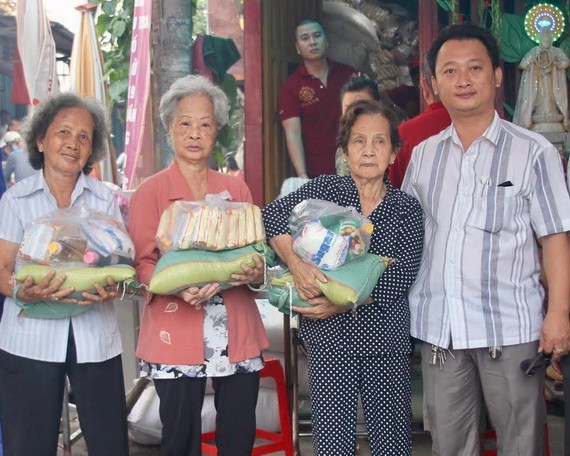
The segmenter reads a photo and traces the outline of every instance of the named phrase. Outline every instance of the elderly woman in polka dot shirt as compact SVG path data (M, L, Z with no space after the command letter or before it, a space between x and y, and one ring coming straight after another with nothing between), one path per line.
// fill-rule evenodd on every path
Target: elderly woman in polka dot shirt
M409 361L410 345L409 329L410 317L407 294L418 272L422 250L424 232L421 207L416 200L391 186L386 177L386 169L393 162L400 145L395 114L377 101L358 101L349 107L341 120L338 142L350 171L348 176L325 175L315 178L295 192L273 202L264 208L263 217L270 244L292 272L299 295L313 306L293 309L303 315L300 333L308 349L309 375L315 455L354 455L356 440L355 430L358 396L361 396L373 455L411 455L411 395ZM314 281L327 279L320 270L302 260L292 249L292 240L287 221L292 210L299 202L310 198L330 201L342 206L352 206L372 221L374 228L369 252L394 259L378 281L367 303L354 312L332 305L321 293Z

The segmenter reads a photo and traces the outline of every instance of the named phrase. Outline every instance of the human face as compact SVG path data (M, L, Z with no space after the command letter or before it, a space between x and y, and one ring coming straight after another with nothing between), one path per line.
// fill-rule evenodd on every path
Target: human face
M44 168L46 173L70 176L77 176L83 169L92 153L92 144L94 129L94 120L92 116L87 110L77 107L61 109L55 116L44 137L37 141L37 147L44 152Z
M347 92L342 96L341 104L342 114L344 114L349 105L357 101L364 100L368 100L373 101L373 97L368 90L360 90L362 91Z
M190 164L207 163L208 158L212 152L215 143L217 128L212 100L208 96L201 94L194 94L185 97L178 101L169 132L175 153L176 159L186 162Z
M486 48L482 42L476 39L468 39L464 40L449 40L442 45L437 55L435 76L432 80L434 91L438 95L453 119L459 116L490 115L494 112L494 102L496 90L501 84L502 73L500 68L493 68L491 59Z
M346 159L352 176L355 180L362 179L375 179L382 178L387 168L395 159L397 150L392 147L390 136L390 128L388 120L383 116L379 114L372 115L361 115L355 122L350 133L347 150L343 152Z
M296 40L295 47L303 60L320 60L325 58L328 45L325 33L319 24L315 23L308 23L297 28L296 33Z

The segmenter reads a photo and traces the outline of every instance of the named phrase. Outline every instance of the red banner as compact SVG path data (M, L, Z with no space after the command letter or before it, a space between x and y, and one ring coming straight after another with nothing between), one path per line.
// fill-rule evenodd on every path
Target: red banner
M125 145L126 160L125 176L127 180L126 186L130 189L135 188L142 179L152 172L153 168L152 137L152 128L150 112L150 41L152 10L152 0L135 0L133 20L133 25L127 101Z

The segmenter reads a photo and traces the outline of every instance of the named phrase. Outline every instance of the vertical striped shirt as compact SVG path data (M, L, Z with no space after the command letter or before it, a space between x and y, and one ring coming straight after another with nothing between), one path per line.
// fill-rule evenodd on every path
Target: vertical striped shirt
M416 146L401 189L420 200L424 211L425 229L424 252L418 277L410 292L411 320L411 334L417 338L446 348L452 340L453 347L459 349L518 344L538 340L543 320L542 304L544 293L539 283L540 268L535 238L570 230L570 199L564 180L560 158L555 148L542 136L500 119L496 113L494 119L483 135L464 151L453 125Z
M11 298L7 296L0 326L0 349L21 357L50 362L64 362L66 357L69 327L72 323L79 363L104 361L120 354L122 350L120 335L112 301L93 305L90 309L72 318L54 319L39 319L19 317L20 309ZM5 193L0 201L0 239L18 244L22 241L25 227L31 222L57 209L57 203L48 186L41 171L37 174L16 184ZM104 184L81 173L71 198L71 207L83 207L102 211L121 221L119 207L110 189Z

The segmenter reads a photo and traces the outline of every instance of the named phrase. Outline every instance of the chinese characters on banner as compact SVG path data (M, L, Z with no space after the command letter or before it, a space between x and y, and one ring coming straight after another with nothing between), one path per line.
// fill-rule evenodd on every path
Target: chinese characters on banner
M125 145L126 161L125 175L127 179L127 188L134 188L147 176L154 172L153 166L152 135L150 97L150 38L152 11L152 0L135 0L134 9L132 38L127 100Z

